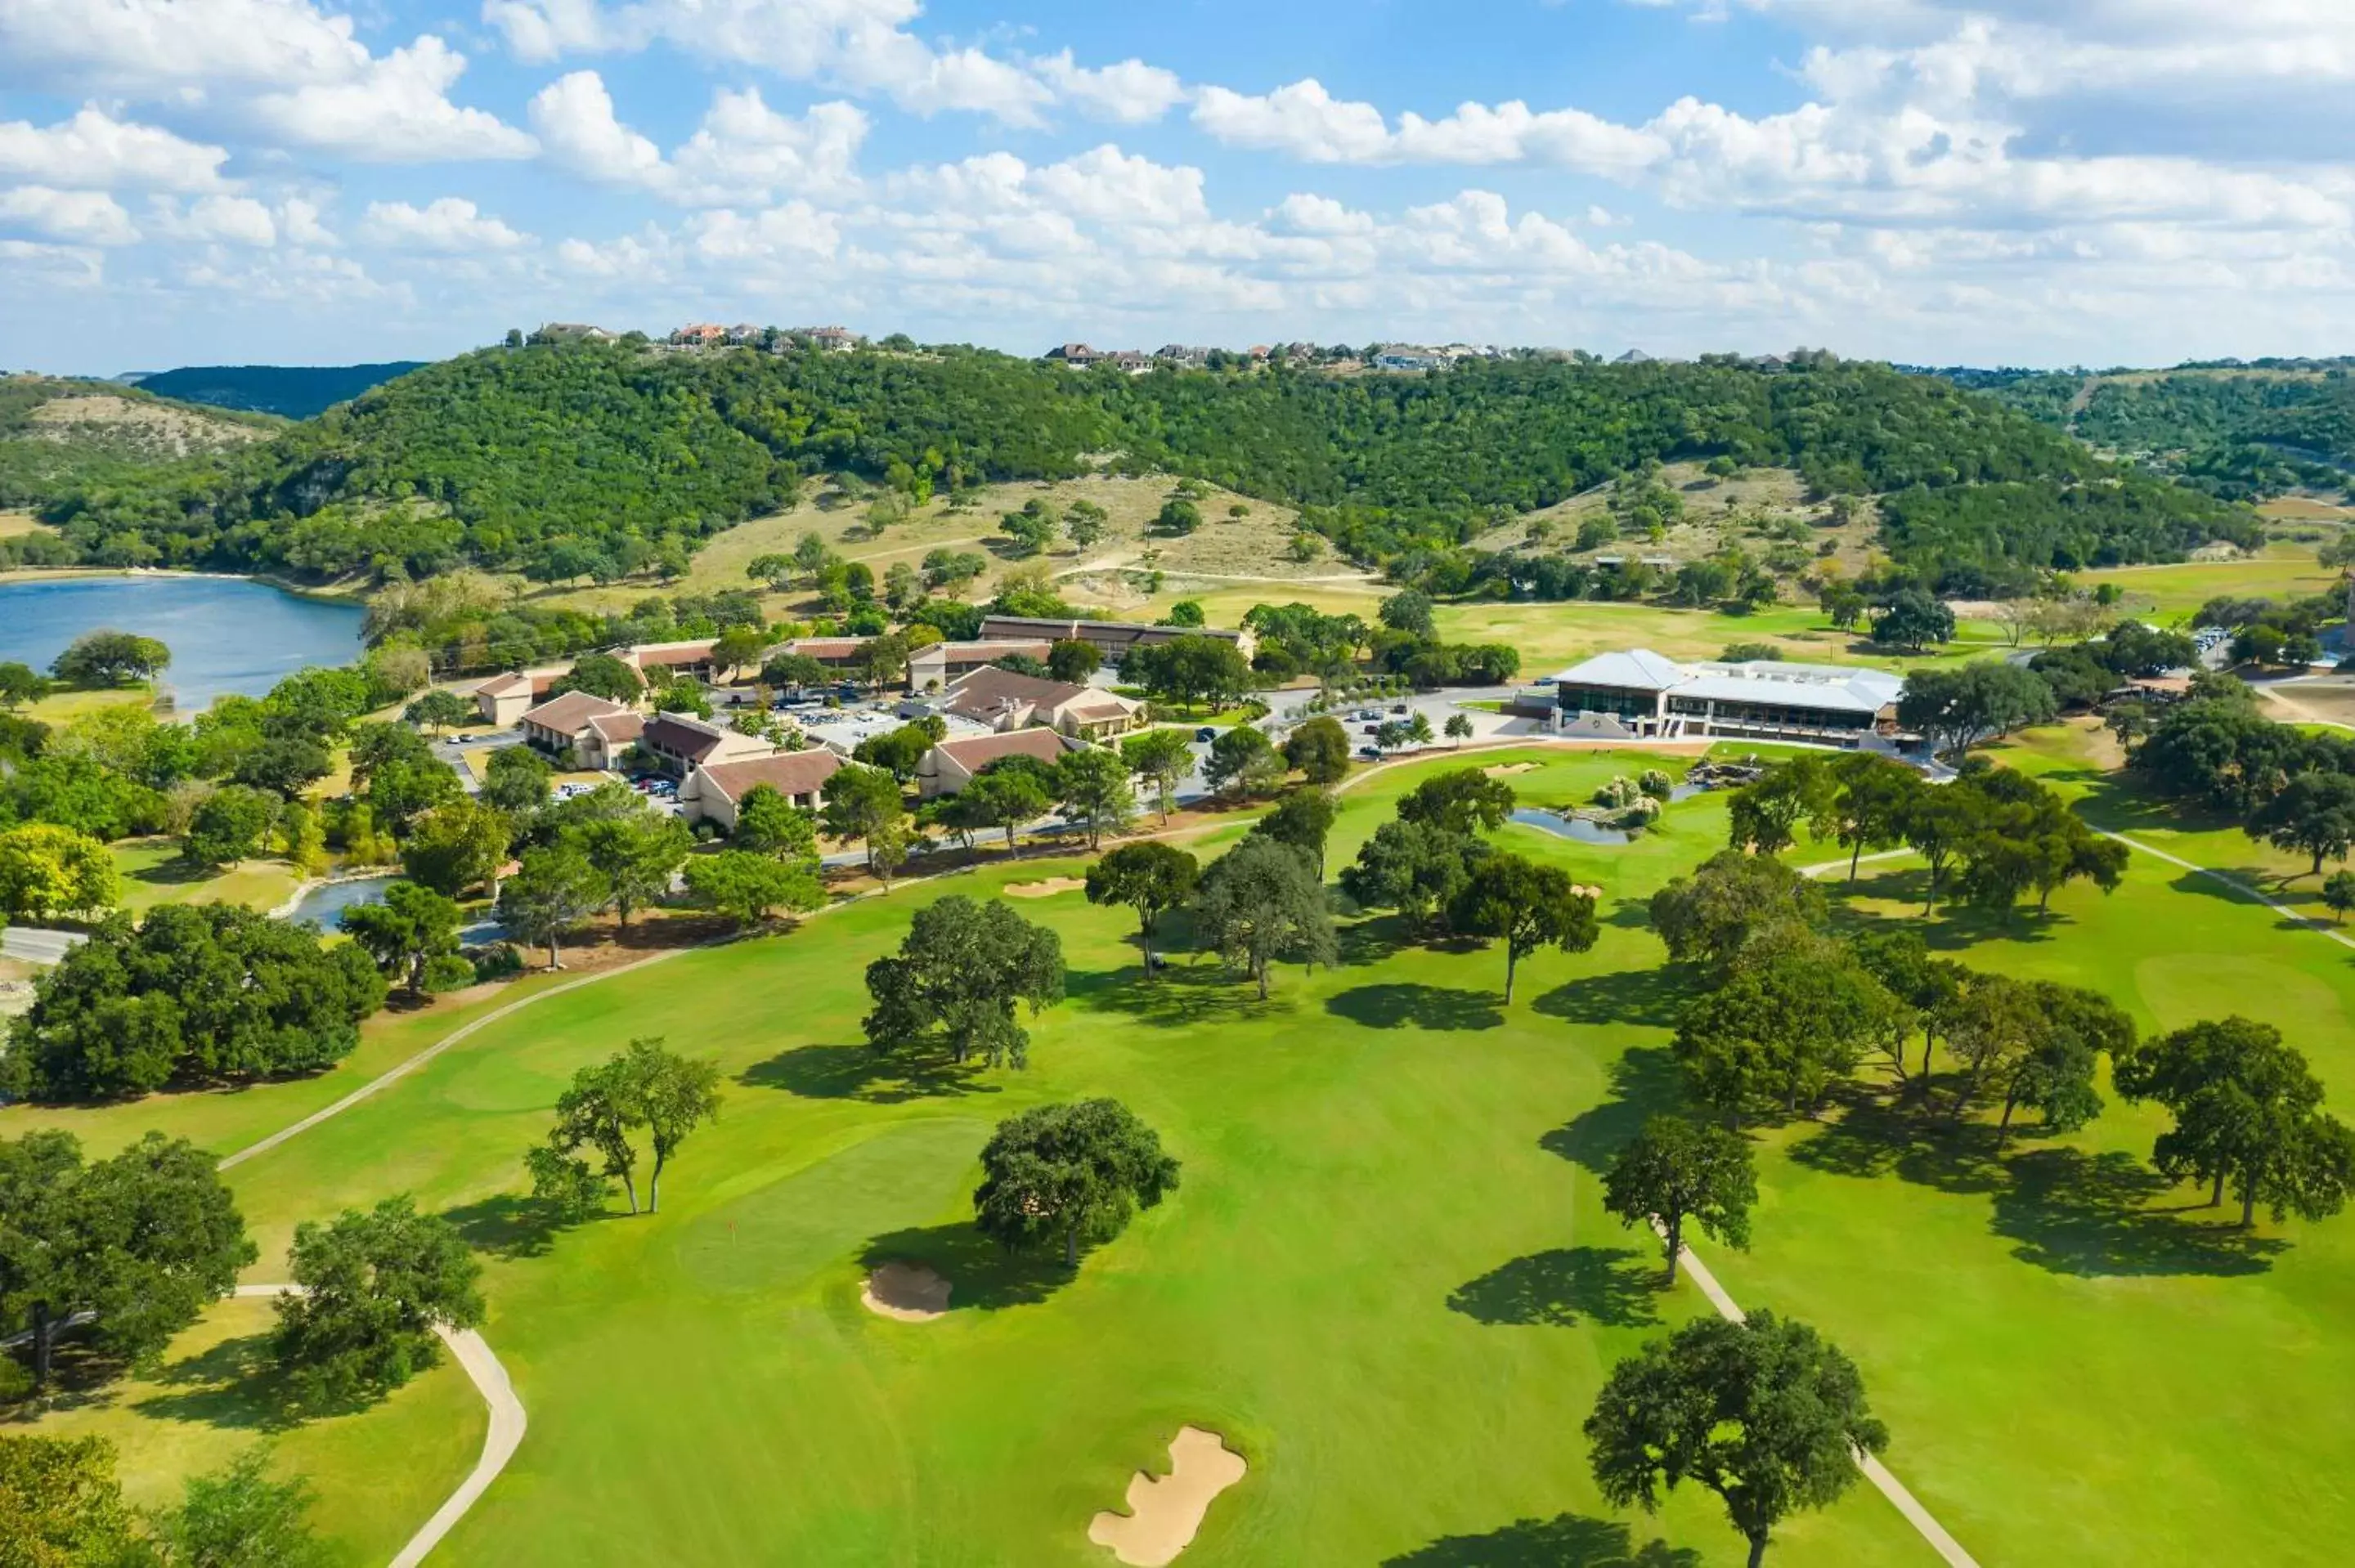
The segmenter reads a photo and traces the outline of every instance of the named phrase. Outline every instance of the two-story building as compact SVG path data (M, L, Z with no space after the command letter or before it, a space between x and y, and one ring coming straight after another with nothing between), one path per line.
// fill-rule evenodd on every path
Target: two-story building
M743 798L762 785L773 789L793 805L815 811L823 805L825 785L844 764L840 756L822 747L694 765L677 794L683 813L692 820L709 820L732 833Z
M1071 640L1089 642L1107 665L1119 666L1129 650L1138 645L1159 644L1192 635L1233 642L1247 661L1255 652L1256 639L1249 630L1234 630L1199 627L1166 626L1130 622L990 615L984 618L977 633L985 641L1051 641Z
M1008 756L1028 756L1051 768L1066 752L1078 749L1082 743L1048 728L1032 727L983 736L964 736L936 743L919 762L916 777L920 796L925 800L959 793L990 764Z
M715 726L685 714L660 712L645 721L637 739L657 769L683 782L694 768L743 760L772 754L774 748L764 739Z
M1007 639L998 640L939 642L911 652L908 662L907 690L912 694L941 691L966 674L1008 656L1028 657L1045 664L1052 649L1048 641Z
M1896 705L1904 686L1902 677L1877 669L1799 664L1774 661L1678 662L1645 649L1600 654L1550 678L1557 692L1555 726L1657 738L1725 736L1853 745L1877 730L1894 731Z

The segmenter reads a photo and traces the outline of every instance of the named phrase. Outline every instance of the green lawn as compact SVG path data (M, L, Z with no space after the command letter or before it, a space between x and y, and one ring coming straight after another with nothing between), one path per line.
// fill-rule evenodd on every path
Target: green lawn
M1676 659L1715 659L1735 642L1764 642L1781 649L1785 659L1804 662L1869 665L1895 669L1930 662L1959 661L1987 656L2006 646L1997 627L1969 620L1957 627L1957 641L1921 657L1899 655L1869 643L1860 631L1838 630L1813 605L1777 605L1738 616L1705 609L1679 609L1648 604L1578 600L1555 602L1509 601L1441 605L1435 613L1441 635L1453 641L1507 643L1521 652L1521 680L1535 680L1599 652L1640 646Z
M2185 616L2213 597L2224 595L2289 599L2338 589L2343 578L2338 571L2318 566L2313 546L2276 543L2255 556L2237 561L2120 568L2080 574L2078 580L2089 586L2113 581L2133 599L2150 606L2151 616L2163 621Z
M120 841L110 847L121 876L122 906L138 915L165 903L237 903L268 913L285 902L302 882L292 866L280 860L253 859L211 873L194 873L180 860L178 842L166 837Z
M1599 1213L1595 1171L1646 1109L1676 1098L1665 1044L1684 993L1636 906L1725 838L1722 798L1700 797L1629 847L1587 848L1515 824L1503 837L1607 890L1597 949L1529 960L1515 1006L1500 1009L1501 954L1401 947L1388 920L1354 925L1338 969L1282 972L1267 1005L1203 965L1142 983L1126 917L1064 895L1017 906L1063 934L1072 998L1033 1023L1033 1066L954 1083L880 1074L858 1041L864 963L895 944L920 899L1074 872L1082 863L1024 863L860 901L783 937L707 950L554 998L486 1027L367 1103L230 1173L272 1276L294 1222L404 1189L456 1218L488 1255L489 1336L515 1376L533 1425L513 1467L435 1560L460 1565L660 1562L1102 1564L1084 1528L1186 1421L1223 1432L1252 1467L1216 1505L1184 1564L1616 1563L1581 1542L1624 1523L1678 1568L1736 1561L1736 1539L1704 1497L1681 1496L1656 1520L1614 1516L1593 1494L1577 1426L1605 1369L1646 1336L1704 1308L1690 1288L1657 1293L1654 1251ZM1866 1102L1848 1118L1765 1132L1754 1250L1707 1253L1737 1298L1814 1320L1855 1356L1894 1436L1889 1464L1983 1563L2314 1562L2355 1531L2345 1399L2355 1384L2355 1220L2230 1234L2139 1166L2159 1119L2121 1106L2076 1138L2023 1137L1999 1160L1972 1133L1925 1135ZM2154 1029L2235 1010L2281 1023L2355 1104L2355 955L2213 883L2141 856L2115 895L2067 889L2049 919L1940 916L1932 935L1977 965L2101 986ZM1184 1186L1071 1278L999 1259L964 1224L976 1151L995 1120L1027 1104L1101 1093L1126 1099L1186 1161ZM570 1072L644 1033L719 1057L730 1082L724 1117L673 1168L662 1215L546 1234L518 1204L519 1159ZM438 1013L372 1025L362 1062L310 1083L88 1113L0 1112L0 1135L61 1119L101 1145L155 1123L231 1144L301 1115L454 1022ZM1785 1529L1771 1561L1846 1565L1934 1560L1886 1502L1865 1489ZM354 1421L348 1445L295 1454L356 1543L409 1414L391 1406ZM956 1283L955 1311L930 1325L879 1320L857 1304L863 1259L929 1260ZM1490 753L1529 803L1573 804L1642 754ZM2101 812L2149 812L2092 769L2085 737L2054 729L2009 749ZM1327 863L1340 864L1426 768L1388 768L1348 793ZM1902 859L1869 868L1843 917L1912 918L1922 873Z

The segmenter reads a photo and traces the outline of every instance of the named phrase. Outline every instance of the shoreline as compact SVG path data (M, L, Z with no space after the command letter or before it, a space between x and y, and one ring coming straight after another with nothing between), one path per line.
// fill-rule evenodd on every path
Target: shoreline
M16 567L0 571L0 586L93 578L107 579L177 578L249 582L298 598L337 606L365 607L368 595L356 587L306 585L270 574L143 567Z

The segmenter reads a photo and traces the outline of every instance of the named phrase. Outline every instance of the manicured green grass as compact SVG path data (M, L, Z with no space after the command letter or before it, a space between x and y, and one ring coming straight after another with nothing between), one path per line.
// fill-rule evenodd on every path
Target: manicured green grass
M1607 1366L1648 1335L1704 1308L1690 1289L1654 1291L1656 1251L1599 1213L1597 1170L1646 1112L1678 1097L1666 1044L1689 981L1664 969L1640 901L1725 841L1722 797L1671 806L1660 831L1613 850L1509 825L1502 839L1606 889L1597 949L1528 960L1514 1007L1500 1008L1501 953L1401 947L1388 919L1354 924L1337 970L1281 973L1267 1005L1204 963L1143 983L1127 917L1065 895L1016 906L1063 934L1072 997L1035 1022L1030 1070L910 1080L879 1068L859 1043L863 965L895 944L917 902L1075 871L1082 863L1029 862L858 901L785 936L703 951L555 998L486 1028L358 1107L231 1172L272 1277L293 1223L404 1189L454 1217L488 1254L489 1334L531 1411L532 1431L509 1473L443 1549L452 1563L873 1562L1100 1564L1084 1527L1188 1420L1226 1433L1253 1467L1217 1505L1183 1563L1556 1563L1536 1520L1614 1519L1592 1491L1577 1427ZM1856 1358L1895 1437L1889 1463L1982 1563L2315 1562L2355 1531L2344 1402L2355 1381L2355 1220L2232 1232L2141 1163L2162 1118L2122 1105L2070 1139L2024 1134L1999 1158L1976 1128L1925 1130L1864 1095L1848 1116L1764 1131L1754 1250L1703 1249L1738 1298L1815 1321ZM2142 856L2116 895L2064 889L2049 917L1942 914L1926 930L1970 964L2100 987L2155 1030L2234 1010L2278 1023L2355 1102L2355 955L2218 885ZM1071 1278L998 1257L965 1224L975 1153L995 1120L1028 1104L1102 1093L1124 1098L1187 1163L1183 1187ZM518 1202L521 1157L570 1072L644 1033L720 1060L727 1107L668 1175L664 1213L548 1234ZM149 1121L278 1126L328 1097L325 1081L114 1111L0 1113L0 1133L63 1118L98 1142ZM1783 1531L1773 1561L1848 1564L1932 1560L1891 1508L1865 1489ZM2056 728L2002 752L2187 859L2221 846L2200 823L2171 829L2096 768L2089 737ZM1576 804L1645 753L1484 752L1530 804ZM864 1261L932 1261L956 1284L953 1312L930 1325L883 1321L857 1304ZM1707 1499L1685 1495L1633 1533L1706 1563L1735 1561L1736 1540ZM1429 767L1386 768L1349 792L1327 857L1336 869ZM1840 892L1842 919L1913 918L1922 872L1898 859ZM353 1452L305 1459L334 1507L378 1481ZM421 1019L371 1030L377 1062Z
M1704 1308L1691 1291L1654 1295L1655 1251L1599 1214L1591 1164L1629 1113L1608 1108L1611 1062L1642 1029L1605 1020L1657 953L1647 935L1615 923L1594 955L1531 959L1511 1012L1497 1007L1501 954L1391 949L1384 922L1356 934L1349 965L1308 978L1287 969L1266 1007L1205 965L1142 985L1125 912L1096 912L1073 894L1019 906L1065 936L1073 1000L1036 1022L1033 1067L951 1086L877 1076L858 1035L864 962L895 944L917 899L1077 868L1025 865L859 902L784 938L711 950L548 1001L476 1035L355 1110L231 1172L271 1272L295 1221L407 1188L492 1250L487 1329L532 1413L532 1432L510 1473L446 1547L451 1563L1101 1563L1084 1528L1188 1420L1224 1432L1255 1468L1213 1511L1188 1563L1374 1562L1562 1514L1607 1518L1586 1477L1577 1425L1606 1367L1659 1325ZM1128 1100L1187 1163L1184 1189L1069 1280L997 1259L965 1225L975 1155L994 1120L1028 1103L1097 1093ZM674 1168L661 1216L541 1235L517 1209L520 1157L572 1068L649 1033L719 1056L730 1080L725 1116ZM1671 810L1670 830L1625 852L1582 848L1516 827L1515 844L1634 898L1723 834L1722 805L1704 799ZM1912 1562L1919 1550L1888 1505L1866 1491L1786 1532L1795 1560ZM882 1321L856 1303L862 1257L930 1258L959 1283L958 1310L927 1326ZM1703 1499L1685 1497L1636 1531L1731 1563L1736 1541ZM1552 755L1516 785L1574 799L1639 759ZM1353 792L1333 853L1344 859L1419 770L1396 768Z
M1957 627L1957 641L1919 657L1897 654L1869 643L1861 632L1835 630L1814 606L1778 605L1742 615L1644 604L1582 601L1443 604L1436 612L1439 630L1450 641L1508 643L1522 654L1520 680L1532 681L1599 652L1639 646L1678 659L1715 659L1735 642L1764 642L1780 648L1787 660L1803 662L1869 665L1894 669L1927 662L1958 662L1987 656L2004 645L1994 627L1968 621Z
M2185 616L2213 597L2227 595L2246 598L2297 599L2335 589L2342 582L2339 572L2318 565L2312 546L2275 543L2255 556L2240 561L2121 568L2083 573L2078 580L2089 586L2113 581L2134 600L2151 606L2150 615L2163 621Z
M176 840L155 838L120 841L110 847L121 877L122 906L138 915L165 903L236 903L266 912L276 908L293 894L301 881L292 866L279 860L251 860L209 874L191 872L180 859Z
M276 1471L314 1478L319 1495L314 1521L353 1568L375 1568L396 1552L473 1467L482 1443L488 1413L463 1371L448 1360L367 1412L294 1421L267 1371L267 1340L275 1318L268 1299L239 1298L218 1304L168 1348L155 1370L80 1393L31 1426L0 1426L62 1437L101 1436L115 1443L129 1501L145 1508L177 1502L183 1478L218 1468L230 1457L255 1444L268 1445Z

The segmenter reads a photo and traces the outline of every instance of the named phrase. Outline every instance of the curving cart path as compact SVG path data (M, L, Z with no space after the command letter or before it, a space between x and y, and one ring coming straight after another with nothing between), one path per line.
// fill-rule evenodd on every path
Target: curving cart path
M467 1477L392 1560L391 1568L417 1568L501 1473L520 1445L527 1427L527 1414L501 1362L477 1330L436 1327L435 1332L451 1350L488 1406L489 1422L482 1452ZM252 1284L237 1287L235 1295L241 1298L265 1298L301 1293L303 1287L288 1284Z

